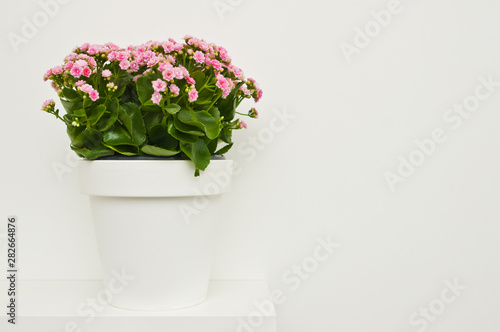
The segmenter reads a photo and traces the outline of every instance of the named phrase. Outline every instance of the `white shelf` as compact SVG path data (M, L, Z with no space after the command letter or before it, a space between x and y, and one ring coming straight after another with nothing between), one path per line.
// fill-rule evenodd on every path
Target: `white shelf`
M276 312L271 300L267 283L263 281L211 281L207 301L197 306L179 310L151 312L124 310L107 305L91 308L89 299L94 299L104 286L98 281L20 281L17 287L18 292L16 325L7 323L6 309L7 301L7 281L0 282L1 292L0 332L93 332L215 332L276 332ZM90 318L91 312L95 312L95 318Z

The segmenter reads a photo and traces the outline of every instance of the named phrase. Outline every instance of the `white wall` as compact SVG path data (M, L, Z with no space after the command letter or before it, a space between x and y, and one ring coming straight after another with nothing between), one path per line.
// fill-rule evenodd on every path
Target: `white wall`
M454 104L473 103L480 76L500 82L500 3L495 0L401 0L390 22L348 59L341 51L341 45L354 43L357 28L378 28L370 12L385 9L391 1L263 1L223 0L211 1L72 1L59 7L58 12L15 52L6 35L11 32L21 34L24 18L30 20L42 10L37 0L3 2L0 10L2 75L0 124L1 146L0 173L0 218L17 213L21 224L20 238L22 278L31 279L82 279L99 277L98 259L87 199L79 193L75 171L64 173L59 181L52 165L65 164L70 152L64 128L51 117L38 111L42 101L56 96L41 78L45 70L59 63L73 47L84 42L134 44L153 39L178 38L188 33L227 47L235 63L260 82L265 98L257 105L262 118L249 121L249 130L237 133L239 144L228 156L239 162L242 170L234 179L233 192L224 199L230 208L225 211L213 277L227 279L268 278L271 288L286 293L278 305L279 331L408 332L413 331L496 332L500 330L500 249L499 158L500 86L495 86L489 96L484 95L488 90L478 88L483 99L457 129L453 118L446 122L443 117ZM431 155L392 191L383 174L397 171L400 156L419 158L415 140L426 141L436 129L444 136ZM341 245L319 263L314 255L319 242L328 238ZM219 14L214 5L224 3L232 9ZM456 281L466 289L446 290ZM307 272L298 272L292 267L304 264ZM285 111L291 119L278 120Z

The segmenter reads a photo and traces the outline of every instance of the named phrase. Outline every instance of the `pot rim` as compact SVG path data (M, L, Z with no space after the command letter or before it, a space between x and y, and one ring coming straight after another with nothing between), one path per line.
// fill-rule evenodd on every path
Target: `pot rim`
M218 195L230 191L233 161L224 159L212 160L205 171L200 171L200 176L194 177L195 168L191 160L186 160L158 159L144 160L79 160L78 170L81 192L88 195L118 197L175 197L198 196L209 196Z

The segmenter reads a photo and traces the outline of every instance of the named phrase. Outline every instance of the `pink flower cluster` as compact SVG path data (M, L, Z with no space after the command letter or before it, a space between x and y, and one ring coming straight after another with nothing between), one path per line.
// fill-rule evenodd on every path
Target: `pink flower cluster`
M141 45L123 48L111 43L100 45L86 43L74 49L72 53L64 59L64 64L50 69L44 75L45 80L52 79L54 89L61 94L63 88L75 89L89 95L91 100L96 101L99 97L99 86L105 86L108 82L99 83L103 81L110 81L116 84L115 75L123 77L130 73L134 83L142 75L154 74L162 77L152 82L154 92L151 99L153 103L159 104L164 96L175 97L185 93L190 103L198 99L199 91L194 86L204 85L208 82L198 82L190 75L197 71L205 72L205 77L215 77L215 87L222 98L226 98L238 84L237 96L241 98L253 98L256 103L262 98L262 91L253 78L246 79L242 70L231 63L231 59L226 49L216 45L191 36L184 36L184 43L179 43L172 39L163 42L151 41ZM185 90L180 91L179 86L186 86Z
M180 90L177 85L176 85L172 83L168 86L167 87L167 82L161 79L156 79L158 80L152 81L152 85L155 92L153 94L151 99L153 103L159 105L163 97L161 93L163 92L166 93L170 90L171 94L175 97L179 94Z
M50 112L50 111L54 110L55 106L55 104L54 100L50 99L47 100L43 102L41 110L46 112Z
M75 85L77 88L79 90L89 95L89 96L92 101L96 101L99 97L99 95L98 91L94 89L92 85L89 84L82 80L79 81L75 83Z

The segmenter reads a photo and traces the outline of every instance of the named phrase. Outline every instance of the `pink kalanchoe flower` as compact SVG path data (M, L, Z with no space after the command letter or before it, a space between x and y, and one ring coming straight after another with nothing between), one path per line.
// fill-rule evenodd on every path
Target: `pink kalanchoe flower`
M262 98L263 92L263 91L259 89L257 93L257 98L255 98L255 102L257 102Z
M125 60L129 58L129 53L125 51L120 51L122 52L117 52L116 57L117 60L120 61L120 62Z
M155 56L153 57L149 60L147 64L149 67L153 67L155 65L159 62L159 58Z
M90 57L88 60L89 65L93 68L96 68L97 66L97 64L94 58Z
M103 78L104 77L107 78L111 76L112 74L112 72L108 69L104 69L106 70L103 70L101 74Z
M244 121L238 120L237 126L241 129L242 128L247 129L247 125Z
M216 84L217 87L224 90L225 88L226 90L229 86L229 83L226 78L222 75L219 75Z
M254 86L256 88L254 89L259 89L259 85L258 84L255 80L256 79L250 78L249 77L247 81L251 83L250 84Z
M224 99L229 95L232 90L232 88L225 88L227 89L223 89L222 98Z
M78 81L73 85L76 87L82 86L82 85L86 83L84 80L80 80Z
M178 86L174 84L170 84L169 89L174 95L178 95L180 91L179 87Z
M175 78L180 79L182 79L184 76L184 74L182 69L178 67L174 68L173 69Z
M171 63L167 62L161 62L159 65L158 69L163 72L164 71L167 69L172 69L173 67Z
M82 68L76 65L75 65L71 68L70 73L70 74L76 78L78 78L82 75L83 71Z
M44 111L48 111L54 108L55 106L55 102L51 99L49 99L43 102L41 110Z
M154 91L159 92L164 92L166 88L166 82L160 79L155 80L157 81L152 81L152 84Z
M138 50L135 50L131 52L131 56L135 61L140 62L141 62L143 57L142 58L142 53L137 51Z
M72 61L76 59L77 59L78 55L79 54L73 53L70 54L64 58L64 61Z
M162 46L167 54L168 53L169 53L174 50L174 44L172 42L168 41L162 44Z
M54 66L56 67L52 68L52 70L51 70L53 74L57 75L62 73L63 72L63 68L62 70L61 66Z
M89 67L85 67L83 70L83 74L85 77L89 77L90 76L92 72Z
M184 66L180 65L177 67L180 68L182 70L183 76L184 77L188 77L190 76L189 72Z
M47 70L43 76L44 81L47 81L52 74L52 70L50 69L48 70Z
M155 92L155 94L154 92L151 98L152 102L158 105L159 105L160 101L162 100L162 96L159 92Z
M217 60L211 60L210 65L211 63L212 67L216 69L216 70L220 70L222 68L222 64Z
M147 62L152 59L155 55L156 54L152 51L148 50L149 51L145 51L143 54L145 61Z
M81 59L76 61L75 60L75 64L83 68L87 66L88 65L87 61Z
M99 45L90 45L87 51L88 54L93 55L99 53L100 49L101 51L101 46Z
M198 93L196 89L190 89L188 93L189 101L192 102L196 101L198 97Z
M122 60L119 65L122 70L127 70L130 66L130 62L127 60Z
M237 78L242 80L244 79L244 75L243 71L239 68L235 67L232 68L234 74Z
M139 74L139 75L134 76L133 81L136 82L137 82L138 78L140 78L142 75Z
M134 60L134 62L133 60L130 64L130 69L133 71L137 71L139 70L139 66L138 62Z
M196 51L193 56L193 59L198 63L204 63L205 61L205 57L204 53L200 51Z
M188 83L190 84L194 84L196 83L194 79L193 78L188 76L188 77L185 78Z
M242 85L240 88L241 91L247 96L251 96L251 92L247 87L246 85Z
M75 62L70 61L68 62L64 65L64 70L69 70L73 67L74 63Z
M89 96L92 101L96 101L99 97L99 94L97 90L93 90L89 92Z
M110 42L107 43L103 45L106 47L107 47L112 50L116 50L120 48L115 44Z
M208 44L205 41L201 40L198 44L201 50L206 51L207 51L209 47L208 48Z
M81 51L85 51L89 48L90 44L89 43L85 43L81 45L80 48Z
M175 76L175 74L173 68L168 68L163 71L163 78L167 81L172 81Z
M89 84L83 84L80 88L81 91L85 93L89 93L93 90L94 90L92 86Z
M223 49L225 48L219 47L219 55L222 61L223 60L224 62L228 62L230 60L227 50Z
M172 64L175 64L176 61L174 57L170 55L167 55L165 58L166 60Z
M115 51L113 51L109 53L108 56L107 55L109 61L113 61L116 60L117 56L117 52Z

